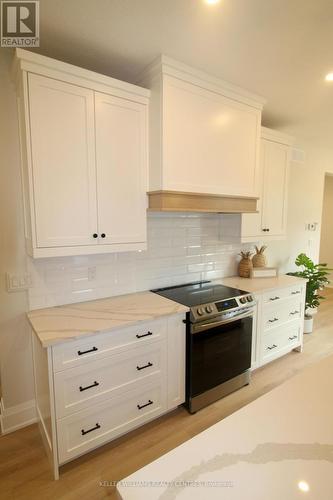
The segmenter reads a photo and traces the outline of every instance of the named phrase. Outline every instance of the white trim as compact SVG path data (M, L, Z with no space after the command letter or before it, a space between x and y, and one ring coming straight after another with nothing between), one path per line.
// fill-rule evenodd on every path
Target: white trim
M137 82L146 86L148 82L155 77L159 72L163 75L169 75L176 78L190 83L225 96L227 97L246 104L261 110L266 102L265 98L218 78L173 59L165 55L161 55L151 63L138 77Z
M29 247L27 242L26 248L29 256L36 258L44 258L60 256L69 256L88 255L129 251L147 250L147 242L110 244L83 245L74 246L52 247L39 247L33 248Z
M1 413L0 418L1 430L2 434L7 434L37 422L37 417L35 404L35 400L31 400L12 407L6 408L5 407L3 399L1 397L0 404Z
M98 90L105 89L105 91L110 91L110 89L115 89L143 98L145 103L150 95L150 91L132 84L118 80L106 75L104 75L51 58L34 53L30 51L18 48L15 52L15 57L12 70L14 80L17 79L20 70L23 70L55 78L65 79L69 81L73 78L80 80L82 86Z
M279 131L275 130L262 126L261 129L261 138L286 145L291 146L292 146L294 142L294 138L291 136Z
M46 441L48 448L49 446L50 452L52 449L52 445L50 437L48 433L43 419L40 411L38 405L36 405L36 412L38 417L38 421L42 429L42 433Z

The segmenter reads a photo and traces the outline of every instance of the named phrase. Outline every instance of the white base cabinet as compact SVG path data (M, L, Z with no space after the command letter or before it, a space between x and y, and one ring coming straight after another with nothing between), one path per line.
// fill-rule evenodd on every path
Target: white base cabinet
M25 230L27 251L33 258L139 250L146 248L146 226L148 151L148 109L149 91L120 81L19 49L16 53L16 75L20 129L25 218Z
M302 350L304 321L305 297L306 285L301 284L290 287L276 289L265 293L256 295L257 303L257 323L256 330L257 362L253 367L258 367L263 365L280 357L294 349Z
M109 332L86 337L44 349L33 333L33 343L37 409L42 435L52 463L55 478L59 478L59 466L175 408L185 401L185 335L184 314L175 315Z
M167 411L165 381L156 380L154 383L146 384L137 389L119 395L115 398L98 406L93 406L81 412L73 414L66 418L57 421L58 448L59 465L67 462L137 427Z
M259 179L259 187L258 214L242 214L242 230L241 237L243 242L278 240L285 238L286 234L287 220L287 210L290 155L291 145L293 141L291 137L281 133L262 127L261 130Z

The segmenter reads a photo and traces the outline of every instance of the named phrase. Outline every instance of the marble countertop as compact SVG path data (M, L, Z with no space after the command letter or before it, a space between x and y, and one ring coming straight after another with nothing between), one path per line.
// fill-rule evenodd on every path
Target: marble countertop
M153 462L124 479L117 487L120 497L124 500L200 500L204 498L208 500L268 500L306 500L331 499L333 490L333 394L331 383L333 376L333 357L331 356L311 366L286 382Z
M304 279L292 276L284 275L279 275L281 276L270 278L242 278L237 276L233 277L223 278L220 282L225 285L230 287L242 289L242 290L254 293L262 293L279 288L287 287L299 284L304 284L308 281Z
M85 302L35 310L28 313L28 317L33 329L44 347L76 339L80 337L131 325L140 322L155 319L159 317L188 311L187 307L148 291ZM304 279L283 275L275 278L262 278L250 279L235 277L224 278L214 281L235 288L239 288L249 292L259 293L278 288L291 286L298 283L305 283Z
M77 339L85 335L90 335L122 327L129 326L144 321L152 320L160 317L180 313L186 313L189 308L151 292L140 292L136 293L91 301L36 310L28 312L28 317L33 329L44 347Z

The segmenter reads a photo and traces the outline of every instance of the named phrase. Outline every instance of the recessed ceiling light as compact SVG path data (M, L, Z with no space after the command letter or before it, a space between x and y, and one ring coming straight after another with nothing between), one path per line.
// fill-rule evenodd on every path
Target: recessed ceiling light
M326 81L333 81L333 72L329 73L328 73L325 78Z
M210 4L210 5L219 3L220 0L203 0L206 2L204 3Z
M305 492L308 492L310 489L309 484L305 481L301 481L298 483L298 487L301 491Z

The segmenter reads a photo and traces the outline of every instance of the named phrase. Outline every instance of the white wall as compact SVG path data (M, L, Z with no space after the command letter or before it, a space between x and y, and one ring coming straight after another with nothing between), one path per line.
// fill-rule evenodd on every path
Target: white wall
M21 273L26 271L26 260L24 248L22 195L21 191L19 149L15 93L9 77L9 68L11 61L11 52L6 49L0 49L0 153L1 162L0 203L0 369L2 392L2 412L8 413L9 409L32 400L34 396L33 388L31 350L29 330L25 314L27 307L27 296L26 292L7 294L5 284L5 271ZM26 408L21 408L17 409L27 414ZM16 418L10 417L9 420L14 422ZM31 411L28 418L33 418Z
M323 203L322 222L322 226L320 246L320 262L327 263L329 268L333 268L333 232L332 228L333 212L333 176L329 175L325 175L324 198ZM333 274L332 272L329 278L331 282L333 281ZM331 288L333 285L333 283L330 284Z

